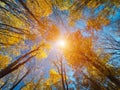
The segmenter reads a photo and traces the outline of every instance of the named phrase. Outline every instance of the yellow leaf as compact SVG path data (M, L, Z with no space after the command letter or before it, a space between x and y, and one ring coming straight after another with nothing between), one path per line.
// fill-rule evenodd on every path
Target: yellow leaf
M5 7L5 3L4 3L0 1L0 6Z
M4 83L4 81L0 80L0 85L3 85Z
M33 47L31 49L33 50L37 48L39 46L41 47L35 52L31 54L34 55L36 54L35 58L36 56L36 59L40 59L47 58L48 54L47 55L47 51L49 51L50 47L51 46L47 43L43 41L38 45L31 46Z
M38 18L50 15L52 12L52 4L50 0L27 0L27 5L33 14Z
M9 63L11 59L10 58L10 57L2 55L0 55L0 69L5 68Z
M61 78L61 76L53 69L52 68L49 72L50 76L46 81L45 84L48 85L54 84L58 82Z
M37 59L39 59L47 58L47 55L48 57L47 53L43 50L41 50L39 55L38 53L36 56Z

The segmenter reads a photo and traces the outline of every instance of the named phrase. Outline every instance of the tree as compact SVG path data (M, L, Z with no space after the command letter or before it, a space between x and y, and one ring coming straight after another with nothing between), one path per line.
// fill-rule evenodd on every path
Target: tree
M25 78L29 75L32 70L31 71L32 67L27 67L24 65L22 66L18 69L15 71L11 73L5 77L1 79L3 82L3 83L0 88L3 89L7 89L12 90L17 87L20 83L24 81Z
M72 65L72 67L76 68L82 66L82 67L86 67L87 72L90 77L94 77L95 80L100 80L101 83L103 80L103 84L105 80L108 79L113 83L114 83L115 86L113 87L119 88L119 83L120 85L119 81L120 83L119 79L114 76L116 71L114 71L114 68L110 66L110 65L103 61L107 58L106 57L104 54L102 57L95 52L93 46L92 47L93 43L92 45L92 39L87 37L83 37L79 31L73 33L71 34L70 32L70 34L67 38L69 45L68 43L69 47L64 50L63 51L67 61L68 61L68 63ZM74 44L73 42L74 39ZM79 39L80 38L82 39Z
M63 59L62 56L59 56L58 60L56 62L54 61L53 63L57 70L57 71L61 78L62 88L64 90L68 90L69 89L68 84L68 78L66 72L66 67Z
M40 21L39 19L38 21L38 18L43 17L42 14L44 12L46 12L46 13L45 16L47 15L48 11L47 12L46 11L46 9L48 10L49 6L45 1L42 8L41 6L41 9L46 5L47 8L41 12L41 14L36 12L33 12L32 7L27 7L31 4L33 4L30 0L26 2L22 1L24 0L13 1L15 0L8 1L10 0L0 0L0 32L1 36L0 43L0 49L3 54L0 57L1 57L0 78L2 78L11 73L17 70L22 66L29 62L36 56L36 58L43 59L41 58L46 58L47 54L46 56L45 48L47 50L49 46L44 44L42 48L41 45L36 46L38 45L37 44L30 47L27 53L26 53L22 55L21 52L18 54L19 58L14 60L13 59L17 55L13 54L12 55L12 59L10 62L9 58L11 55L11 54L10 50L13 48L14 52L17 47L21 45L26 45L25 42L28 41L33 41L33 43L36 39L36 32L39 31L43 38L44 38L51 40L50 37L52 31L49 31L48 35L46 32L49 30L46 30L44 24L47 26L48 25L47 22L50 21L46 18ZM53 29L55 34L52 35L59 34L57 27L52 23L46 28ZM26 77L27 73L12 87L11 88L11 89L15 88L16 85L25 77ZM33 27L35 27L38 30L34 32L35 28L33 29ZM5 54L3 53L7 53L8 54L8 58ZM36 11L38 11L37 9L39 5L36 7ZM21 50L23 49L23 50L26 49L22 47ZM32 23L36 23L36 25L34 26L35 25ZM48 36L49 38L46 37L46 35ZM42 40L38 42L40 43ZM44 21L44 23L42 22L41 21ZM29 44L28 46L25 47L29 47ZM51 7L50 9L52 10ZM39 17L38 14L40 15ZM40 1L39 3L41 3ZM35 13L36 15L34 15ZM47 34L45 35L43 34ZM21 55L19 55L20 53ZM41 39L41 36L40 37ZM44 50L43 49L44 47Z
M0 78L1 78L10 73L16 70L21 66L28 62L29 61L35 56L40 53L42 52L38 51L41 50L42 47L45 47L45 44L44 43L40 45L36 48L23 55L19 58L10 64L6 67L0 71ZM41 56L41 54L40 55L42 59L43 52ZM44 57L43 56L43 58L44 58Z

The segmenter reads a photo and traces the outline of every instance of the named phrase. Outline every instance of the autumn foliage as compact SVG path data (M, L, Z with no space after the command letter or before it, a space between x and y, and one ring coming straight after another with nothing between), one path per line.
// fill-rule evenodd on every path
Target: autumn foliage
M120 39L119 26L120 22L119 18L120 0L0 0L0 89L3 90L57 90L116 90L120 90L120 64L119 59L120 53ZM64 46L60 46L60 41L64 42Z

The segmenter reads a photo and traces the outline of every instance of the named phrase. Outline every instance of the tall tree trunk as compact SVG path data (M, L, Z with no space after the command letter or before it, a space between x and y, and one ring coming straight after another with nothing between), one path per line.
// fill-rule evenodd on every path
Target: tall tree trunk
M62 57L60 61L61 67L61 74L62 82L63 90L65 90L65 86L63 73L63 66Z
M22 76L22 78L15 84L9 89L12 90L25 78L30 72L32 70L30 69L24 74L26 75Z
M24 64L31 60L36 54L31 56L27 59L25 60L21 63L20 63L24 58L28 56L32 53L36 51L41 47L39 45L39 47L25 54L12 63L8 66L2 70L0 72L0 78L2 78L8 74L14 71Z

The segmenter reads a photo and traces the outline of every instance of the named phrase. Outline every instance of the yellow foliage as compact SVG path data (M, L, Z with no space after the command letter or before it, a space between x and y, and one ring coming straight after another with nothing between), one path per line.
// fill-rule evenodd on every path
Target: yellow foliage
M85 38L81 35L80 31L77 31L73 33L70 33L66 40L67 40L67 45L69 45L65 48L64 48L63 52L65 56L66 60L68 60L69 64L71 64L75 66L80 64L81 63L85 64L83 63L86 59L85 55L90 56L91 56L93 52L91 52L92 50L92 39L90 38Z
M39 59L47 58L47 53L45 51L41 50L40 51L39 50L40 54L38 54L35 56L38 60Z
M82 19L82 12L74 12L70 11L69 19L69 23L68 21L69 25L74 26L76 21L80 19L81 17Z
M0 32L1 35L0 36L1 40L0 38L0 42L7 44L5 45L8 46L19 43L21 40L22 36L18 34L11 32L7 30L2 31L4 32Z
M53 69L52 68L49 72L50 76L45 83L47 85L49 85L57 83L61 78L60 74L59 74Z
M21 19L20 19L11 13L6 11L0 10L0 20L5 24L10 25L16 27L23 28L27 30L29 30L28 25L29 24L27 24Z
M0 6L5 7L5 3L4 3L0 1Z
M34 55L36 54L36 56L34 56L38 59L40 59L47 58L48 54L47 56L47 51L49 51L50 47L50 45L44 42L45 41L42 42L38 45L31 46L33 47L31 49L33 50L37 48L39 46L41 47L35 52L31 54Z
M4 81L0 80L0 85L3 85L4 83Z
M93 29L98 30L102 29L103 24L104 25L108 25L109 24L109 20L107 18L100 16L98 16L98 17L94 19L92 18L88 19L87 24L87 29L90 30L95 30Z
M87 71L91 77L93 77L98 80L104 80L102 79L106 80L105 79L104 75L100 72L99 71L98 69L91 65L88 67L87 66ZM106 71L105 73L107 73ZM103 72L104 74L104 71Z
M72 4L73 3L69 0L56 0L52 2L53 4L57 6L60 10L68 10L69 8Z
M52 85L60 81L61 79L61 74L60 74L53 69L50 69L49 74L50 75L48 79L46 80L45 84L48 86ZM66 77L67 80L68 78L68 77L64 75L63 74L64 79Z
M109 73L109 72L105 64L107 63L110 57L110 55L106 55L106 57L104 54L104 58L102 55L102 58L97 55L97 52L94 51L93 45L92 38L88 37L83 37L80 32L81 31L79 31L72 33L68 34L67 40L68 44L68 47L64 48L63 52L66 59L70 65L74 67L78 67L82 65L82 66L86 67L86 70L87 68L89 74L98 80L99 78L100 80L105 78L104 75L108 75Z
M83 18L82 12L80 11L75 12L77 11L73 9L74 10L70 10L70 13L68 18L69 22L68 21L69 25L74 26L76 21L80 19L81 18Z
M34 84L35 83L31 82L27 84L25 84L27 85L20 90L34 90Z
M31 13L32 11L34 15L38 18L50 15L52 12L52 5L50 0L27 0L27 5L31 11Z
M86 5L90 8L96 8L101 4L100 1L90 0L92 1L88 1L90 2Z
M43 32L42 34L45 39L50 41L55 40L57 39L60 33L59 28L55 25L50 25L48 28L48 30Z
M49 71L50 77L54 77L56 74L56 76L59 75L54 69L52 69Z
M9 63L11 59L10 58L10 57L2 55L0 55L0 69L5 68Z
M24 30L28 30L29 31L28 25L25 23L23 22L25 21L23 21L17 17L12 14L12 13L5 11L1 9L0 12L0 21L5 24L9 25L13 27L22 28L20 29L24 28ZM19 43L22 39L23 38L25 38L23 36L14 32L14 29L13 32L11 30L7 30L7 28L2 30L1 29L0 36L0 42L4 43L4 45L5 43L7 47L8 46Z

